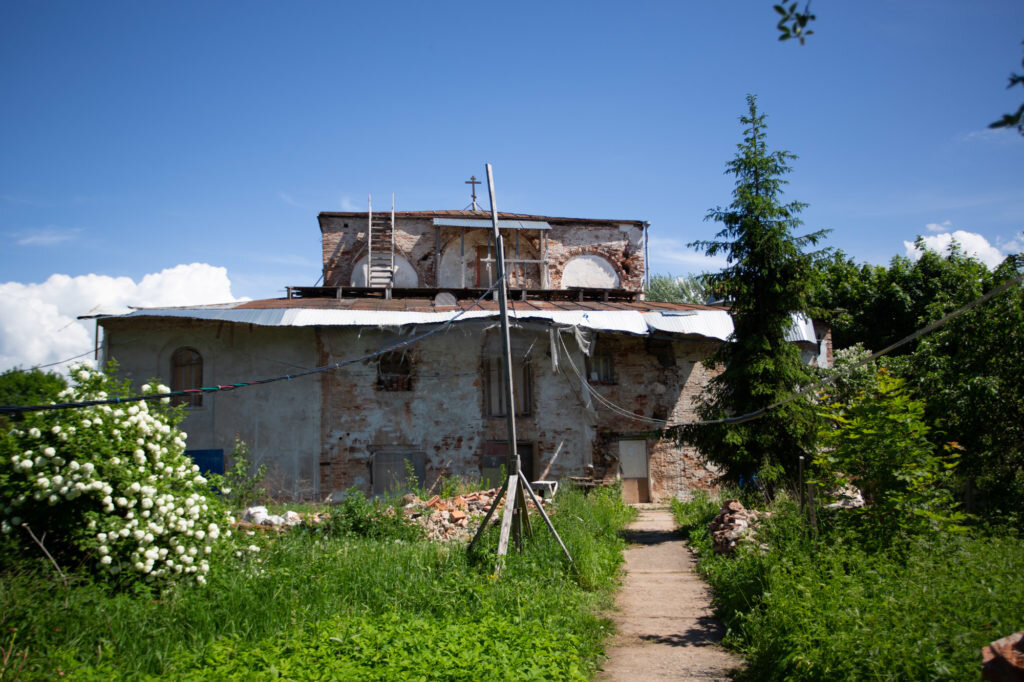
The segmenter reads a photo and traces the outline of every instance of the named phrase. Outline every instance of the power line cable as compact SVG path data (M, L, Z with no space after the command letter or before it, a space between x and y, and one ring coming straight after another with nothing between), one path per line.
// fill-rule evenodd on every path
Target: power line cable
M564 350L566 358L571 368L579 380L582 387L607 408L621 416L643 422L661 425L663 427L668 425L668 421L637 414L620 405L613 402L602 395L594 389L580 372L573 361L570 353L560 333L558 337L560 344Z
M58 361L45 364L36 365L29 368L16 367L6 371L26 372L30 372L38 369L42 369L58 365L95 353L95 348L93 348L80 354Z
M933 322L860 361L830 376L799 389L790 395L776 402L752 412L733 417L689 423L696 426L722 424L740 424L757 419L774 410L793 401L811 391L833 383L836 379L857 369L943 326L955 318L984 303L1015 285L1024 282L1024 276L1018 276L1008 280L995 288Z
M439 325L423 333L352 359L317 367L293 374L289 374L270 378L200 388L111 399L28 406L0 406L0 414L17 414L29 412L74 409L93 406L117 404L226 391L258 385L263 385L331 371L375 357L402 348L410 346L449 327L466 313L475 308L498 286L496 281L470 305Z
M833 383L839 378L943 326L957 317L984 303L1015 285L1024 282L1024 277L1018 276L1003 283L968 303L860 361L846 368L796 391L784 398L758 410L733 417L675 424L670 424L666 421L638 415L600 395L580 374L572 360L567 347L559 334L559 340L566 353L570 365L586 389L606 407L619 415L640 421L671 426L685 425L690 426L719 425L745 423L762 417L771 411L783 406L812 391Z

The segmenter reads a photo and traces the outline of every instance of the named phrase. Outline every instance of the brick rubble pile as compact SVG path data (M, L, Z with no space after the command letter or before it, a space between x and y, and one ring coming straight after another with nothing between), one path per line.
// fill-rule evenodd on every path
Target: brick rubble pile
M496 488L490 490L473 492L447 499L443 499L436 495L425 501L410 495L403 499L406 503L403 508L406 516L422 527L427 537L432 541L469 541L500 490Z
M406 517L423 528L425 536L432 541L455 541L466 542L470 540L500 491L500 487L488 490L477 491L449 498L442 498L436 495L427 500L422 500L411 493L402 498L402 511ZM263 505L246 509L236 526L244 529L275 530L284 530L300 524L315 525L330 517L330 512L320 512L305 514L288 511L281 515L271 515ZM492 523L500 522L501 514L505 502L504 498L492 518Z
M756 544L762 549L769 549L764 545L757 544L756 525L760 519L770 517L773 512L760 512L756 510L748 510L737 500L724 500L720 511L709 525L708 530L712 537L715 552L722 554L732 554L740 543Z

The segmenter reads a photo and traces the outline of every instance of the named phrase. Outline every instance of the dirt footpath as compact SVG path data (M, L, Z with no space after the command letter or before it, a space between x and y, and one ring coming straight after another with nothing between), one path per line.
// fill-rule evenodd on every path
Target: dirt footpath
M609 659L597 679L606 681L663 680L731 680L731 672L742 666L742 659L723 649L718 643L725 631L712 614L709 590L695 572L695 558L676 532L670 510L643 505L638 517L627 529L627 541L631 544L625 554L626 573L622 589L617 598L618 611L612 615L619 630L608 649Z

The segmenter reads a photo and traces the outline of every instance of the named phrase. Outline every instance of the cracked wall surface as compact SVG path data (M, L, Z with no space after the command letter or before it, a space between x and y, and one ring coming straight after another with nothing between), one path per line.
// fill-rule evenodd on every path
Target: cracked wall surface
M502 230L507 259L546 260L546 264L510 264L509 269L513 277L512 288L563 289L562 272L571 260L584 255L602 258L619 278L616 288L639 292L643 290L644 264L642 222L627 222L547 219L551 230ZM490 242L489 229L465 229L453 227L435 227L431 218L397 216L395 232L395 251L415 269L420 287L435 288L461 288L463 256L468 259L466 288L477 288L475 273L476 249ZM320 214L324 286L352 286L355 265L367 254L367 219L365 214Z
M495 443L507 441L505 418L486 415L484 363L495 345L487 339L495 323L478 321L458 323L410 348L408 390L383 390L374 360L295 380L205 395L203 407L189 410L182 427L188 434L188 449L222 449L229 456L236 434L251 445L254 460L268 464L274 497L325 500L355 486L370 494L374 489L374 458L379 453L409 452L422 454L425 486L445 475L479 480L484 456ZM530 413L517 418L518 441L532 446L534 479L558 479L583 475L591 464L598 475L614 478L618 470L616 442L625 439L643 439L647 444L651 498L662 500L714 486L715 471L702 464L694 450L661 437L656 425L612 411L594 401L586 408L585 391L568 360L584 373L589 364L571 334L562 334L569 353L557 349L558 371L553 368L551 332L539 323L515 330L513 346L526 356L532 393ZM121 375L130 378L136 388L155 376L168 383L171 352L184 345L200 351L204 361L204 384L224 384L280 375L291 370L331 364L388 346L412 333L408 328L272 327L182 319L166 320L116 318L105 321L107 355L119 361ZM594 338L594 354L611 356L614 375L610 381L586 381L597 393L635 415L674 422L694 420L692 401L712 374L702 363L714 346L699 340L661 340L607 333Z

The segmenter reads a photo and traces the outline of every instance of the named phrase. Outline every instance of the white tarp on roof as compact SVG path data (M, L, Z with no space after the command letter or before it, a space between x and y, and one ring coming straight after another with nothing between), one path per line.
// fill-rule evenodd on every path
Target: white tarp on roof
M329 310L314 308L230 308L208 307L136 310L123 318L174 317L270 326L331 326L386 327L443 323L455 316L455 312L380 311L356 310ZM525 310L512 308L510 318L524 320L548 320L557 325L575 326L590 330L645 335L655 332L698 336L726 341L734 330L731 316L725 310L701 310L654 312L624 311L585 311ZM787 334L787 341L817 343L812 322L805 315L793 315L794 325ZM459 316L459 321L465 320L495 318L500 314L496 311L470 310Z
M731 316L726 310L693 310L666 313L660 312L644 313L644 320L651 330L668 333L694 335L725 340L732 334L734 328Z
M818 343L817 338L812 321L803 314L796 313L791 316L794 324L786 334L786 340L792 342L806 342L814 344Z

